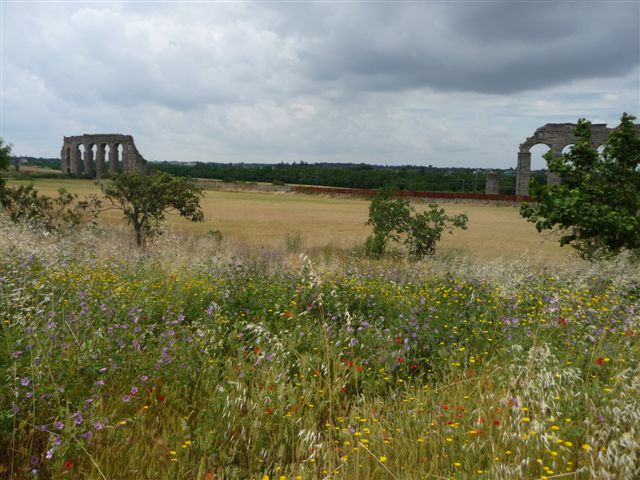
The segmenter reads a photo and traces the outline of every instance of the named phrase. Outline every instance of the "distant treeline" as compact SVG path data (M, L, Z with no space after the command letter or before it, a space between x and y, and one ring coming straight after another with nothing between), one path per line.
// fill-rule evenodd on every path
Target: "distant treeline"
M155 162L151 165L156 169L180 176L215 179L226 181L242 181L280 183L373 189L385 186L391 186L401 190L420 191L476 192L481 193L485 191L486 177L487 170L467 168L441 168L429 166L379 166L364 164L307 163L249 164L191 163L187 164L174 162ZM514 194L516 178L514 169L502 170L495 169L500 173L500 194ZM544 177L544 172L534 172L535 176Z
M152 168L178 176L213 179L227 181L264 182L278 184L294 184L373 189L388 186L394 187L400 190L421 191L483 193L485 189L487 169L447 168L428 166L381 166L365 164L341 163L281 163L277 164L213 163L148 162ZM500 194L515 194L516 173L514 169L494 169L500 176ZM18 157L26 160L29 165L60 169L60 159L50 158ZM536 171L531 174L543 182L546 171Z
M61 166L61 160L58 158L43 158L39 157L17 156L12 156L11 159L12 164L14 164L18 161L27 165L34 166L38 166L46 168L50 168L60 170Z

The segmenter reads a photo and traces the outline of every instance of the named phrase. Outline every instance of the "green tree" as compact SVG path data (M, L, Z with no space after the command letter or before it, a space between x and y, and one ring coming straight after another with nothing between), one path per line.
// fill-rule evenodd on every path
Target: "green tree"
M454 228L467 229L468 216L462 214L451 216L447 215L445 210L434 204L427 205L427 210L417 213L411 207L407 200L396 196L394 189L380 189L372 201L369 208L369 218L367 224L373 226L373 233L367 239L365 246L365 252L370 256L377 258L384 254L390 242L398 242L403 238L411 256L415 258L420 258L434 254L437 242L441 239L442 234L447 228L450 234Z
M161 173L154 175L143 175L135 173L122 173L109 182L99 184L102 192L113 208L120 210L134 230L137 245L142 248L145 237L159 234L159 228L164 221L167 213L176 212L183 217L195 222L203 220L203 213L200 206L201 189L185 178L175 177L166 173Z
M547 186L533 181L530 186L531 195L536 204L524 204L521 208L521 216L534 223L538 231L557 229L561 232L560 245L573 245L585 259L600 255L611 255L627 249L636 251L640 249L640 136L634 123L635 117L624 113L619 126L610 133L602 153L598 152L591 143L591 123L583 119L579 120L574 133L579 139L567 154L555 158L549 153L545 156L550 171L558 173L562 184Z

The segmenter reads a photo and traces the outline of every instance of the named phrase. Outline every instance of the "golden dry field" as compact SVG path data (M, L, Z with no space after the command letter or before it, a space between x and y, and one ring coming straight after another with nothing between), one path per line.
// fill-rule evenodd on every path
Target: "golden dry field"
M204 192L202 203L205 214L205 222L195 224L171 215L170 223L180 231L196 235L205 234L212 230L219 230L225 239L255 247L284 248L286 236L300 237L303 250L314 250L328 247L332 249L348 249L363 243L370 230L366 225L369 201L365 199L329 197L303 194L246 192L209 190ZM530 261L536 259L553 262L562 262L576 258L571 248L560 248L557 239L546 234L539 234L534 227L519 216L518 207L512 206L445 202L441 205L451 214L464 213L469 217L468 230L444 235L440 245L440 252L459 252L478 259L512 259L523 257ZM93 193L99 194L99 188L91 180L59 179L39 179L34 182L37 189L44 194L55 194L57 189L62 187L81 196ZM117 211L107 211L101 215L105 222L119 223L122 219Z

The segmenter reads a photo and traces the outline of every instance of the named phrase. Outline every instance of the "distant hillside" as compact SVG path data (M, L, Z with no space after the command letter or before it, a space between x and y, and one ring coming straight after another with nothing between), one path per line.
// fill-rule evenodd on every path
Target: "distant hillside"
M61 162L59 158L43 158L39 157L19 156L12 156L11 159L12 164L15 164L15 160L19 160L22 165L36 166L54 169L60 170L61 166Z

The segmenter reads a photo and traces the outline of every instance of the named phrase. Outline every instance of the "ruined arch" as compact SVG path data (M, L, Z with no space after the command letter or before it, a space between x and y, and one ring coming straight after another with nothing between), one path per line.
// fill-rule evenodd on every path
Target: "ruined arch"
M520 145L518 154L516 174L516 195L528 195L528 187L531 174L531 155L530 150L534 145L541 144L547 145L554 157L561 156L564 148L569 145L575 144L578 139L574 134L576 124L570 123L549 123L537 129L531 137L529 137ZM608 136L612 129L607 127L606 124L592 124L591 129L591 142L596 148L604 144ZM553 172L547 172L547 183L551 185L558 184L560 181L559 177Z
M61 153L61 168L63 173L76 176L82 175L100 179L108 174L114 174L120 171L131 171L141 173L146 173L146 161L138 151L134 143L132 136L119 134L85 134L78 136L64 137ZM106 166L108 148L108 173ZM82 145L84 155L79 151Z

